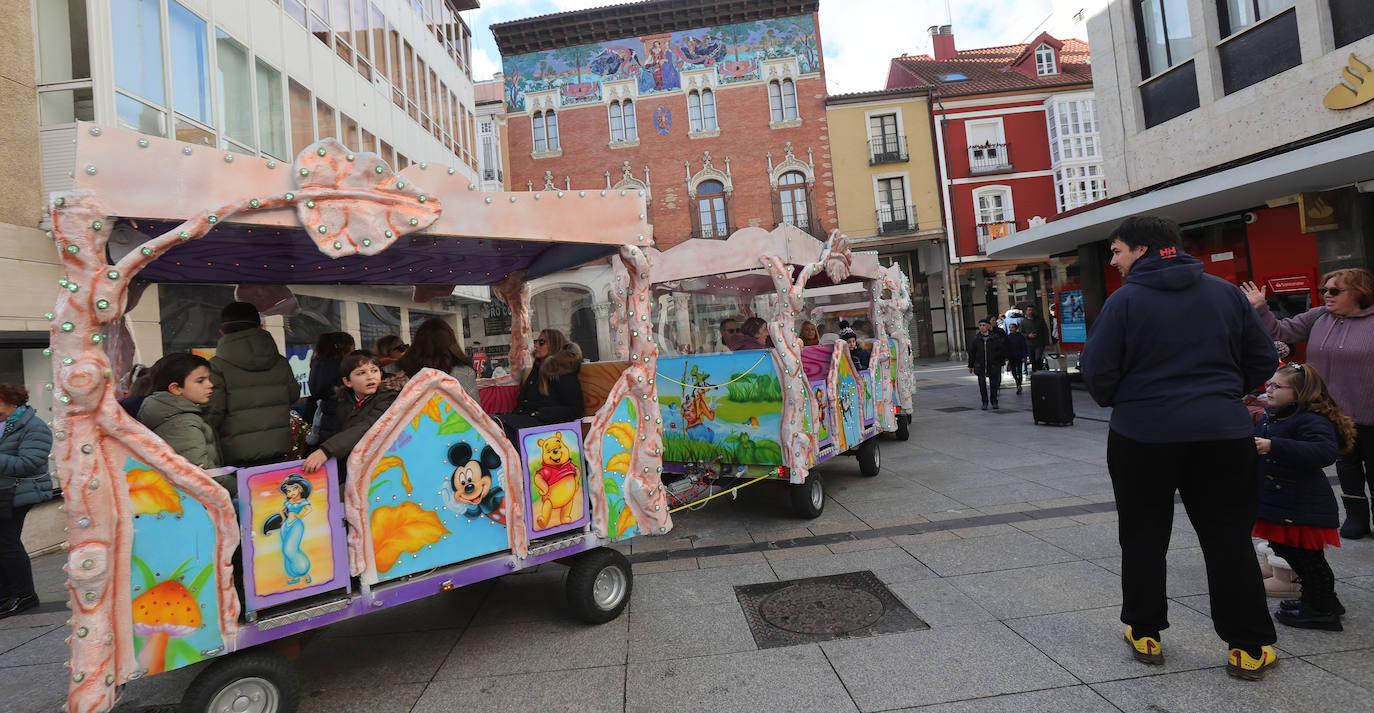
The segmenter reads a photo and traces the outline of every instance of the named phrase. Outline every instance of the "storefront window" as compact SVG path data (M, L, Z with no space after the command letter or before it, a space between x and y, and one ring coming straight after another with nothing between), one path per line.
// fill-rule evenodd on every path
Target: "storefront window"
M252 106L252 79L249 68L249 56L246 48L222 31L216 30L220 127L227 137L250 147L254 145Z
M360 348L375 349L376 340L385 335L401 335L400 308L382 305L369 304L360 302L358 305L360 333L361 339L359 344Z
M279 159L285 159L289 153L286 145L285 120L282 97L281 76L278 71L259 60L256 63L258 104L258 127L262 152Z
M234 288L226 285L188 284L164 284L157 285L163 353L193 351L207 357L211 355L218 344L220 321L220 310L227 304L234 301Z
M161 22L158 0L112 0L111 15L116 85L120 88L156 103L164 102Z
M169 3L168 8L174 110L203 124L209 124L211 120L210 110L207 26L205 21L178 3L174 1Z

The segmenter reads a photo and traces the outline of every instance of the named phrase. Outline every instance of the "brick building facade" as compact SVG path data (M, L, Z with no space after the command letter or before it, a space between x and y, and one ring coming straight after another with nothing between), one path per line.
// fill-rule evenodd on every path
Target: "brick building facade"
M826 93L815 0L771 0L763 2L661 0L525 19L491 27L503 57L507 107L508 184L515 190L643 190L658 247L664 250L692 237L723 238L736 229L753 226L770 229L785 220L821 237L838 225L830 169L825 107Z

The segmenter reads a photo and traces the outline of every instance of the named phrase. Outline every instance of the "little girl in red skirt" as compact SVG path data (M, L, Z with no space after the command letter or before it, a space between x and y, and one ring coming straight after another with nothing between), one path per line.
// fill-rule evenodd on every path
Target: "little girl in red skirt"
M1335 577L1322 551L1328 546L1340 547L1337 501L1323 470L1353 445L1356 433L1353 421L1341 413L1332 400L1322 378L1310 365L1288 364L1280 367L1266 386L1268 405L1264 418L1257 423L1255 440L1262 478L1258 518L1253 529L1254 536L1268 540L1275 554L1287 560L1302 583L1301 599L1283 600L1275 614L1276 621L1292 627L1342 631L1340 616L1345 612L1335 593Z

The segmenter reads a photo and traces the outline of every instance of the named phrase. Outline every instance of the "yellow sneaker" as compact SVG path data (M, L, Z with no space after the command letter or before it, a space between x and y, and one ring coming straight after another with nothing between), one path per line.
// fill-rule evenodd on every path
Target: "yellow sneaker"
M1267 674L1268 670L1278 663L1277 655L1272 646L1262 646L1261 656L1257 658L1253 657L1241 648L1230 648L1227 670L1229 675L1247 680L1260 680Z
M1148 664L1159 665L1164 663L1164 658L1160 641L1153 637L1144 636L1137 638L1133 635L1132 627L1128 625L1125 630L1125 638L1132 647L1133 655L1136 660Z

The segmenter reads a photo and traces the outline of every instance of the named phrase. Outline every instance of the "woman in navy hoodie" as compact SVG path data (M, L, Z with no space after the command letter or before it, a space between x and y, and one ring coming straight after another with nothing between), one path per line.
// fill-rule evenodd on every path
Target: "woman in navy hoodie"
M1126 220L1110 235L1111 264L1123 274L1125 284L1106 300L1089 333L1081 361L1082 377L1098 404L1112 407L1107 458L1117 506L1122 557L1123 620L1135 657L1145 663L1163 663L1159 632L1168 626L1165 561L1173 520L1175 491L1182 499L1205 554L1214 628L1230 648L1227 672L1250 681L1263 677L1276 660L1272 645L1276 638L1250 536L1258 507L1258 475L1252 423L1242 397L1268 380L1278 363L1270 336L1237 286L1204 273L1203 264L1183 250L1177 225L1166 219L1138 215Z

